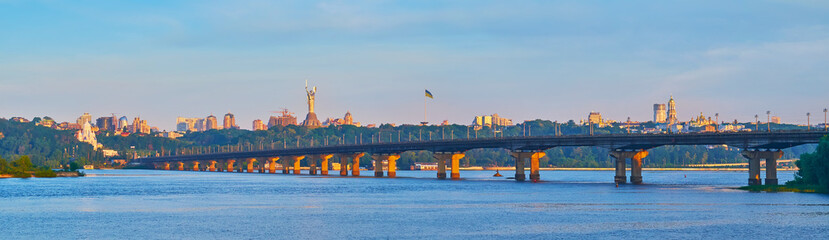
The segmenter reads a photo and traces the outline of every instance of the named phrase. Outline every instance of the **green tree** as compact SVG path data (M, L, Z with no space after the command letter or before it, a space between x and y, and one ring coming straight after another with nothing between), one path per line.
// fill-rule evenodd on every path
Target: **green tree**
M819 185L829 191L829 137L823 137L821 140L815 152L802 154L800 158L796 163L796 165L799 169L795 176L795 180L786 183L789 184L814 185Z

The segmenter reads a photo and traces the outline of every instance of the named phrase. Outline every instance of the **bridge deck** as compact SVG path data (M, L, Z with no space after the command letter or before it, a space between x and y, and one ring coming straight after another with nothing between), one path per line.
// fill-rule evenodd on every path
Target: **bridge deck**
M783 149L803 144L818 143L821 137L826 136L829 132L815 131L793 131L791 132L754 132L720 133L662 134L630 134L545 136L490 138L423 141L358 144L334 145L314 147L278 149L270 150L216 153L193 155L180 155L157 157L141 158L134 160L143 163L188 161L258 158L327 154L341 154L360 153L383 154L398 154L403 152L425 150L435 152L462 152L473 149L486 148L501 148L513 151L537 151L556 147L595 146L618 150L625 150L646 149L666 145L727 145L747 149Z

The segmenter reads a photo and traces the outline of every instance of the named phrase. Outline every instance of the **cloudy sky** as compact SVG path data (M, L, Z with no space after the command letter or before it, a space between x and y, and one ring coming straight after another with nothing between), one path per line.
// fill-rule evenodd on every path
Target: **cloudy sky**
M429 103L429 121L468 124L474 116L495 113L519 121L538 118L563 121L584 119L591 110L611 119L650 120L654 103L665 103L672 94L676 100L681 121L700 114L719 114L721 120L749 121L768 110L786 122L806 123L806 111L813 114L812 122L823 122L822 110L829 105L829 2L814 0L760 1L404 1L120 1L0 0L0 117L49 115L60 121L72 121L86 111L95 116L140 116L161 129L174 129L176 116L199 117L234 112L241 127L250 129L253 119L264 119L281 108L287 108L303 118L306 112L304 87L306 79L318 87L316 111L321 118L342 116L350 110L361 123L415 123L423 120L424 88L436 95Z

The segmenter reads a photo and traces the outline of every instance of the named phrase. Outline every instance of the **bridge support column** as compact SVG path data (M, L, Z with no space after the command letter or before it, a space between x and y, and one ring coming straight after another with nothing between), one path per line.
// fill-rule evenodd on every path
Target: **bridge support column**
M289 167L290 169L290 163L289 158L283 158L281 159L282 167L282 173L285 174L289 174L290 172Z
M531 151L529 152L512 152L511 154L515 159L515 165L516 171L515 176L515 180L519 181L523 181L526 179L525 170L525 163L528 158L530 162L531 171L530 176L531 180L536 181L540 179L539 164L539 159L544 157L547 154L542 151Z
M329 169L329 160L334 156L331 154L322 154L324 155L320 155L320 174L323 175L328 175Z
M166 170L170 170L170 164L169 162L165 162L164 165L163 169Z
M184 164L185 166L184 162L178 162L178 169L179 171L183 171L185 170L184 167L185 169Z
M346 156L342 154L341 154L339 155L338 155L340 162L340 176L347 176L348 174L348 160Z
M374 176L377 177L382 177L384 176L383 167L383 157L380 155L372 155L372 157L374 160Z
M446 162L450 160L451 167L452 179L459 179L459 160L463 158L466 154L459 152L453 152L447 153L440 152L432 154L437 162L437 179L446 179L447 175L446 174Z
M360 160L364 155L365 157L365 153L357 153L352 155L351 154L352 162L352 176L360 176Z
M199 171L199 164L201 164L197 161L194 161L193 164L193 171Z
M378 169L377 166L379 166L380 171L380 175L375 174L375 176L380 177L382 177L382 162L385 161L389 164L387 164L388 172L388 177L392 178L396 177L396 161L401 157L398 155L395 154L391 155L380 155L379 158L375 157L375 159L377 159L375 163L375 173L377 173L376 169Z
M234 166L235 160L227 160L226 163L226 171L229 172L233 172L234 170Z
M247 172L249 173L253 173L254 171L254 162L258 161L255 159L257 158L251 158L246 161L247 167Z
M301 170L300 163L301 165L301 160L305 159L305 156L294 156L292 157L293 161L293 172L295 175L299 175L301 174Z
M317 161L318 156L310 155L312 156L307 157L306 160L308 164L309 168L309 175L317 175Z
M269 158L268 167L269 173L273 174L276 173L276 163L279 159L279 157L271 157L273 158Z
M773 151L767 151L745 150L741 154L749 160L749 174L748 185L761 185L762 183L760 176L760 159L766 159L766 185L778 185L776 161L782 157L783 153L781 150Z
M217 162L218 161L212 161L212 160L207 163L209 163L208 167L208 171L214 172L216 171L216 167L215 166Z
M540 180L540 172L539 159L544 157L547 154L544 152L537 152L533 154L532 154L530 158L530 162L531 168L530 178L532 181L536 181Z
M639 151L638 153L631 158L631 175L630 179L631 183L636 184L640 184L643 182L642 171L643 159L650 153L646 151Z
M616 175L614 179L616 183L627 183L626 170L626 163L627 159L631 159L631 173L630 182L634 184L641 184L643 181L641 170L642 172L642 161L648 154L648 152L644 150L628 151L614 150L610 152L611 157L616 158Z

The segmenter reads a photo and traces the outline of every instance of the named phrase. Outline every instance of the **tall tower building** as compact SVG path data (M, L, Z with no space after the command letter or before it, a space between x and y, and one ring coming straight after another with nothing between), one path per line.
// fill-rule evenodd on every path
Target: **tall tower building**
M668 105L667 122L670 124L676 124L677 120L675 102L671 95L670 101L669 99Z
M86 123L90 123L91 125L92 118L90 114L89 113L85 113L77 119L76 123L81 126L85 125L83 124Z
M205 119L205 131L215 129L217 129L217 119L215 116L211 115Z
M223 129L225 129L238 128L235 122L235 117L233 114L229 113L228 113L224 115L223 124Z
M257 119L253 121L253 125L252 127L253 131L267 130L267 126L261 121L263 120Z
M665 123L667 119L666 105L664 104L654 104L653 106L654 114L653 121L656 123Z
M349 110L346 114L343 120L345 125L353 125L353 117Z
M108 117L101 117L96 120L96 126L98 127L99 131L113 131L115 130L110 128L112 128L112 124L111 122L112 118Z
M131 133L136 133L140 132L141 128L141 121L140 117L135 117L130 130Z

